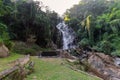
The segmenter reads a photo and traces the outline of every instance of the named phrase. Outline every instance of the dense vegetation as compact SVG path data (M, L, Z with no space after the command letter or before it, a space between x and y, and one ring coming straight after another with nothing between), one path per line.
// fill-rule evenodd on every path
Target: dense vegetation
M58 37L59 39L57 32L58 34L57 28L56 30L56 26L61 20L61 19L57 13L53 11L50 11L48 7L43 5L43 3L41 2L30 0L0 0L0 43L4 43L10 50L12 48L13 51L17 53L21 53L26 54L31 53L33 54L37 52L35 51L39 52L38 50L42 49L43 48L51 48L51 45L55 44L53 43L60 45L60 40L56 40ZM28 45L24 44L26 43L31 44L35 44L33 45ZM22 42L18 42L21 41L23 41ZM22 53L21 51L22 49ZM46 11L43 11L44 10Z
M119 50L120 44L120 31L119 33L120 27L120 0L82 0L78 3L80 4L75 5L71 8L66 11L65 15L65 19L66 23L73 28L76 32L78 37L77 39L79 43L80 46L85 48L88 47L94 49L95 51L99 51L103 52L107 54L120 56L120 48Z
M20 41L29 42L32 37L33 42L37 43L40 47L47 48L51 48L51 44L55 44L59 47L61 47L60 40L60 36L55 26L61 21L61 19L57 13L53 11L50 11L48 7L43 5L42 2L39 2L31 0L20 0L16 1L12 0L0 0L0 43L5 43L5 44L10 50L13 46L13 41ZM81 0L78 4L67 10L66 11L64 15L65 19L65 21L68 25L74 29L77 34L77 41L80 47L84 48L88 47L97 51L103 52L107 54L120 56L120 48L119 50L120 44L120 31L119 33L120 27L120 1L118 0ZM37 45L37 49L32 50L30 49L26 50L28 53L35 50L39 50ZM42 10L45 9L45 11Z
M3 40L2 35L5 36L7 35L4 33L8 33L11 40L19 40L24 41L26 42L29 38L33 37L32 38L36 39L36 43L43 47L48 47L47 45L51 43L52 41L56 41L54 39L56 32L55 27L58 23L60 20L60 18L56 12L52 11L49 10L48 7L43 5L42 2L39 2L31 0L20 0L16 1L10 0L2 0L4 1L0 1L0 33L1 38L2 38ZM46 11L47 12L42 11L43 7Z
M14 60L22 56L21 54L25 54L38 55L40 56L41 51L54 49L61 48L63 44L62 43L62 36L56 28L57 24L62 21L62 19L56 12L52 11L49 10L49 7L43 5L42 0L38 2L39 1L29 0L0 0L0 48L4 47L4 43L6 45L11 52L7 51L8 52L12 55L6 58L1 58L0 61L0 71L1 71L10 67L11 67L9 63ZM80 66L80 69L84 70L84 67L90 68L92 66L96 68L95 75L97 70L98 71L103 73L108 73L106 72L107 70L114 74L112 71L114 64L113 66L112 61L111 57L107 56L105 60L107 60L111 59L111 60L107 62L103 60L104 58L99 59L96 55L92 54L93 56L89 58L95 57L93 58L96 58L92 60L91 59L86 59L88 58L87 54L84 55L86 56L80 54L79 56L74 53L76 53L80 52L81 53L85 53L87 52L85 51L81 51L81 49L102 52L109 55L119 56L120 57L120 24L120 0L80 0L80 2L76 5L75 5L71 8L66 10L66 11L63 15L65 23L75 31L77 36L75 42L77 42L80 49L72 50L72 48L70 53L83 59L80 59L79 64L84 66ZM75 71L71 70L68 64L64 64L62 60L58 58L47 59L41 58L41 59L34 57L30 58L35 62L35 71L33 75L28 76L27 80L35 79L64 80L68 80L66 79L73 80L77 79L92 80L99 80L98 78L89 76L82 72L79 73ZM105 66L100 69L99 65ZM108 68L108 64L110 66L111 63L113 67L109 67ZM115 68L115 74L118 69ZM65 52L66 57L67 56L67 52ZM96 65L99 66L99 68L96 67ZM96 61L97 59L97 63L93 62ZM89 61L87 60L91 60L88 64ZM20 53L20 55L19 54L15 53ZM104 56L106 55L101 54Z

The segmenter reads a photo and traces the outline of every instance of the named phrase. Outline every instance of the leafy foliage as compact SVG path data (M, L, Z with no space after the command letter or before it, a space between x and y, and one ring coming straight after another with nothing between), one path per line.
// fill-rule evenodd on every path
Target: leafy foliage
M70 20L66 22L69 23L69 26L73 27L73 24L75 29L76 27L76 30L75 30L78 36L78 41L80 46L84 45L89 46L97 51L100 51L108 54L115 55L120 55L119 51L120 49L118 48L120 39L119 41L120 34L119 29L120 31L120 1L118 0L85 0L81 0L78 5L75 5L71 8L66 11L65 15L69 15L67 16L71 19ZM74 20L77 20L75 24L74 21Z
M120 38L120 31L119 33L120 27L120 1L118 0L81 0L78 4L73 6L72 8L68 9L64 15L65 17L64 19L67 24L74 29L74 30L77 34L77 40L80 46L85 47L89 46L97 51L99 51L112 55L120 55L120 48L119 50L120 44L119 46ZM44 6L41 2L30 0L20 0L16 1L12 0L2 0L4 1L0 1L0 42L4 42L9 48L13 46L13 43L9 41L12 40L18 40L27 42L31 35L35 36L36 43L40 46L45 48L46 46L47 48L50 43L56 43L54 44L60 45L60 34L59 36L55 26L61 21L61 19L57 13L48 9L48 7ZM29 50L29 49L24 52L34 52L34 50ZM43 7L46 11L42 11Z
M1 17L7 14L9 14L11 8L8 6L3 4L5 3L2 1L0 1L0 43L4 43L8 48L10 50L12 48L13 44L10 40L9 33L8 32L8 28L3 22L1 19Z
M48 45L50 41L55 39L56 38L52 38L56 35L55 31L56 29L55 27L58 23L60 19L57 13L53 11L51 11L47 9L46 10L46 12L42 11L42 8L46 8L46 6L43 5L42 2L35 1L29 0L24 0L12 1L11 3L11 0L5 0L4 2L4 6L9 6L13 9L11 9L9 14L2 16L1 19L8 27L7 27L9 32L10 38L13 40L18 40L27 41L27 39L28 39L30 35L35 35L36 39L36 43L40 45L42 47L46 47L47 43Z
M40 49L40 47L39 46L35 44L33 45L29 45L23 42L14 42L15 44L12 51L19 54L24 54L37 55L39 53ZM21 51L22 51L22 52L21 53Z

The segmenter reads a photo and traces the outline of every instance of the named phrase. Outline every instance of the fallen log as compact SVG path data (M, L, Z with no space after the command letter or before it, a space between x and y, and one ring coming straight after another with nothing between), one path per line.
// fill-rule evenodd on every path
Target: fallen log
M0 80L4 80L2 79L4 78L10 74L20 69L21 70L30 60L30 56L28 55L23 58L21 58L11 63L14 65L12 68L5 70L1 72L0 73Z
M14 71L20 69L16 66L14 67L1 72L0 75L0 80L6 76Z

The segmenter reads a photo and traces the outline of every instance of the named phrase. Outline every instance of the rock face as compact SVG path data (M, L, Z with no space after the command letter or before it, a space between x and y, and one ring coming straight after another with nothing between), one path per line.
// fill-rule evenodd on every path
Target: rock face
M97 53L87 52L86 54L82 54L82 53L79 55L83 56L81 55L86 55L88 56L81 59L80 60L83 64L87 66L88 70L89 71L93 73L91 74L94 74L98 76L99 77L103 78L105 80L120 80L120 66L116 66L115 63L115 62L114 58L108 55L106 55L102 53L99 53L95 52ZM85 63L83 62L87 62L87 64Z
M7 57L9 55L9 51L7 47L2 43L0 43L0 58Z

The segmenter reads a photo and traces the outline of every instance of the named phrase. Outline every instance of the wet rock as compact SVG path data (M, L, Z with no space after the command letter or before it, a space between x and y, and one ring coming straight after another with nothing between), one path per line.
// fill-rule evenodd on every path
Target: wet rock
M79 59L81 60L88 57L88 55L86 51L83 51L82 54L79 55Z
M106 55L103 53L96 53L96 56L100 57L102 59L107 62L107 61L110 62L114 62L114 59L108 55Z
M94 55L93 55L89 57L88 62L88 63L92 65L92 67L97 69L102 68L105 66L105 65L102 60L98 57Z
M120 80L120 79L116 78L111 78L111 80Z
M114 58L111 57L111 56L103 54L104 53L94 53L90 52L92 53L88 52L90 53L85 53L84 55L87 55L87 58L86 56L82 59L86 59L86 62L85 60L86 63L85 63L84 62L80 59L83 64L85 64L86 64L87 62L87 66L89 65L91 66L87 68L91 68L91 72L99 77L103 78L105 80L120 80L120 67L118 66L119 64L119 59L117 58L115 63L114 62ZM83 55L84 54L81 54L82 57ZM117 66L115 65L116 62Z

